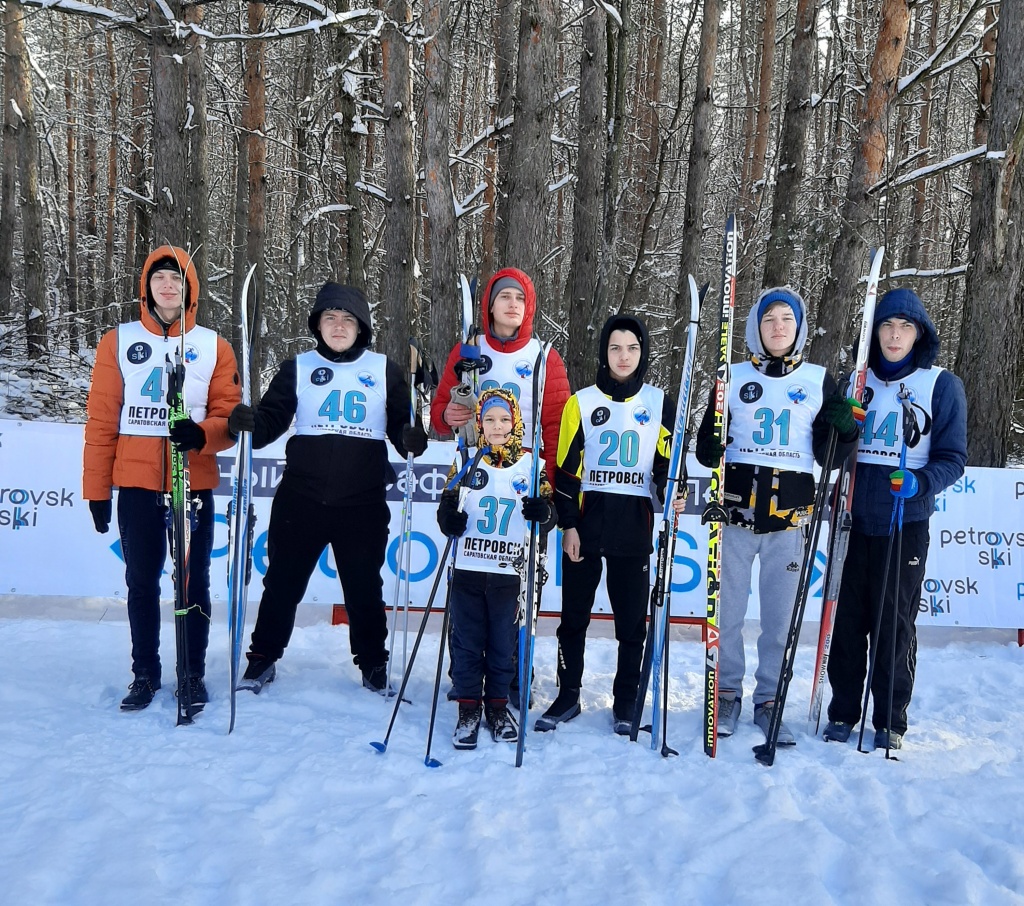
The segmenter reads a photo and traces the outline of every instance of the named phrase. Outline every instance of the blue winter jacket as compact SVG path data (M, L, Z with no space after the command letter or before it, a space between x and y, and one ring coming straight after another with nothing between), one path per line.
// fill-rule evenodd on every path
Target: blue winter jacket
M967 461L966 396L961 380L949 371L943 371L936 381L933 394L930 451L927 466L912 471L920 484L915 496L906 500L904 507L904 523L927 521L935 509L935 495L951 485L963 474ZM918 296L910 290L896 289L885 294L876 307L869 359L869 366L878 378L877 364L881 356L877 333L878 326L889 317L901 316L915 321L920 327L911 362L901 371L891 377L889 383L896 382L917 370L932 367L938 355L940 341L934 326ZM890 491L891 466L858 461L854 485L853 530L869 535L888 535L895 500Z

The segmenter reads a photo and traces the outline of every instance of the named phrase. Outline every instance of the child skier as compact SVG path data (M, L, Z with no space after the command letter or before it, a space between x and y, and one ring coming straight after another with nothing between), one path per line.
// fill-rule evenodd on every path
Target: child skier
M469 492L460 511L458 490L443 493L437 512L438 525L447 536L458 539L450 588L452 676L460 716L452 738L456 749L476 748L483 704L483 716L495 741L517 742L519 729L508 709L509 688L513 677L521 578L515 570L522 558L526 521L542 523L542 532L554 522L550 503L551 489L542 470L540 497L529 497L533 454L522 452L523 423L515 397L508 389L492 388L481 393L476 418L481 443L487 451L464 482Z

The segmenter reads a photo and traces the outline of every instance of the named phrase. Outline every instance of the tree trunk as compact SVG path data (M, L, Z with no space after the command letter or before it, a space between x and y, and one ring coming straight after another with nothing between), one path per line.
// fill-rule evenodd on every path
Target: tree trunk
M449 70L451 43L450 0L425 0L422 13L423 27L428 39L424 45L424 75L426 83L422 117L426 212L429 220L430 290L430 336L426 347L434 361L443 361L459 331L459 298L458 232L449 156L451 143L449 125Z
M845 369L854 332L854 312L858 310L862 295L859 279L865 266L867 246L878 239L877 215L878 200L868 192L882 177L886 159L888 122L896 90L899 71L905 51L910 15L907 0L883 0L877 40L869 71L870 81L862 107L857 144L840 219L839 232L833 245L828 276L816 320L818 331L811 347L815 361L826 366L834 373Z
M580 79L577 178L574 190L572 255L567 289L568 339L564 357L571 387L583 387L592 381L595 333L603 321L598 295L602 212L598 202L601 198L607 129L605 117L606 39L606 11L596 0L587 0L582 29L582 52L580 64Z
M42 358L47 348L47 328L43 247L43 226L39 187L38 139L36 130L29 55L24 36L22 7L8 2L4 8L5 52L10 69L5 71L5 84L20 114L13 117L14 134L6 133L5 140L13 140L17 146L19 203L22 228L22 249L25 279L24 315L29 359Z
M688 161L685 203L679 264L679 274L673 307L671 375L669 386L678 386L685 354L689 307L688 275L692 273L699 279L700 252L703 241L703 221L706 189L710 168L714 106L713 90L721 8L721 0L705 0L697 70L696 88L692 117L692 135Z
M927 267L929 261L928 250L934 237L929 234L927 227L928 219L928 181L922 178L915 183L913 187L911 218L907 266L913 269ZM917 151L922 154L928 150L931 140L931 119L933 104L934 80L929 78L923 83L920 105L920 115L918 131ZM933 0L929 12L927 53L930 57L937 47L940 9L940 0Z
M78 239L77 138L78 128L76 113L77 82L74 67L66 66L64 74L64 92L66 123L66 146L67 212L66 280L67 312L70 348L74 351L78 350L82 335L79 317L79 294L78 271L79 246ZM69 17L63 21L65 59L70 59L72 42L77 46L78 36L77 22ZM95 347L95 339L89 344Z
M384 139L387 172L381 291L375 313L378 338L376 348L401 363L408 355L407 341L410 331L416 334L418 317L415 293L415 176L412 116L411 55L405 32L411 22L410 0L386 0L384 9L387 21L382 32L381 45L383 81Z
M494 125L500 132L493 140L496 150L495 201L493 208L493 242L490 249L487 244L488 225L485 221L485 241L481 283L497 270L508 265L508 238L511 221L511 181L513 177L513 159L514 139L502 126L515 112L514 86L520 17L526 13L520 10L518 0L496 0L496 9L494 39L495 97Z
M3 102L3 109L0 118L3 128L2 155L0 159L0 318L7 318L13 311L14 259L14 237L17 219L17 133L20 123L15 113L14 98L15 73L14 32L5 26L4 33L3 92L0 97ZM20 11L8 2L3 14L5 25L9 16L20 15Z
M99 297L102 313L100 320L101 328L113 327L117 322L115 315L117 309L114 305L117 293L115 282L115 239L118 181L118 141L112 137L119 135L120 121L120 96L118 74L112 33L108 30L105 36L105 51L109 83L108 90L111 139L108 145L106 199L106 222L104 242L104 257L103 280Z
M186 43L167 22L160 10L163 5L151 0L149 6L152 100L153 185L155 206L153 218L153 243L180 245L187 242L187 167L188 145L183 128L187 118L187 84L184 69L180 61L187 51ZM182 0L166 0L166 6L177 21L182 18Z
M549 250L548 216L550 208L549 187L552 171L551 139L554 116L556 84L556 43L558 36L558 0L525 0L520 19L516 84L516 113L512 136L513 156L509 178L508 239L503 265L517 267L529 274L537 286L543 281L540 263Z
M117 315L117 322L124 322L126 309L134 309L130 302L136 298L141 266L150 247L155 244L151 242L152 213L155 207L145 200L148 196L146 169L146 125L149 119L147 109L147 91L148 73L143 61L143 46L141 40L136 43L132 80L131 110L132 126L132 140L129 161L128 185L134 196L129 202L126 229L124 287Z
M84 273L79 282L79 294L86 316L84 320L93 345L98 341L101 326L97 262L99 251L99 156L97 136L100 126L96 83L97 79L97 59L95 39L87 32L84 44L84 93L85 109L83 121L86 126L84 130L84 214L85 240L82 259Z
M208 276L210 252L209 235L208 129L205 69L203 40L194 34L190 34L186 41L188 49L185 59L190 114L186 129L188 148L188 247L204 300L198 312L201 323L222 331L227 327L230 315L227 305L215 300L209 289ZM199 26L203 25L203 6L188 6L185 21Z
M1005 467L1015 396L1021 384L1020 358L1024 343L1024 288L1022 284L1024 189L1024 0L1002 0L999 9L998 35L995 58L987 155L976 163L975 191L972 197L968 271L964 317L956 368L966 387L969 463L976 466Z
M631 12L631 0L620 0L619 7L622 25L617 31L605 28L606 42L609 52L605 77L608 85L606 122L610 127L605 158L603 196L604 202L601 252L596 262L599 274L595 303L600 308L617 308L608 301L617 295L613 282L615 273L617 240L620 215L620 173L627 116L627 95L626 78L629 67L629 43L632 29Z
M246 44L244 77L245 101L243 109L243 130L247 138L246 143L247 212L245 252L247 266L234 274L237 287L233 293L235 304L233 308L232 323L239 330L241 283L249 266L255 264L254 290L263 299L267 299L266 266L266 125L265 41L253 40ZM265 3L251 2L248 6L247 28L250 34L258 34L266 29ZM256 371L261 369L264 345L261 333L257 330L250 339Z
M808 128L812 113L810 98L814 57L817 52L816 25L818 10L818 0L798 0L780 145L769 240L763 279L763 287L782 285L791 281L793 249L801 233L801 226L798 220L798 201L803 182Z

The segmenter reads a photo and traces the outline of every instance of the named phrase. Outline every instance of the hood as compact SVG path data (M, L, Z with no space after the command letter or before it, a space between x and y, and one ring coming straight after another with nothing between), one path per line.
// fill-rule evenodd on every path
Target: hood
M488 399L498 397L508 405L512 413L513 425L509 440L503 445L499 447L490 447L490 452L486 454L487 459L494 465L507 466L515 463L521 457L524 427L520 409L517 401L511 392L502 388L492 388L482 392L479 398L476 416L476 426L479 433L480 443L483 444L482 414L484 406Z
M769 357L763 346L760 333L761 308L776 301L786 302L799 313L799 321L794 348L788 358L796 358L802 354L808 336L807 319L807 306L801 295L789 286L767 288L760 294L749 312L746 324L745 340L748 348L758 359L765 360Z
M899 315L918 324L918 336L913 348L915 368L930 368L938 358L940 342L936 329L927 312L922 301L916 293L908 289L898 288L886 292L876 305L874 316L869 361L869 366L876 370L881 356L881 352L877 334L878 328L883 321Z
M141 272L139 290L141 320L153 331L163 333L164 328L153 312L149 298L149 279L154 265L164 258L172 258L179 264L186 286L185 315L185 327L186 333L195 326L200 288L197 274L190 255L184 250L178 247L166 245L154 250L148 255ZM177 336L179 332L179 324L177 320L166 329L167 336Z
M327 281L318 292L308 318L308 326L312 335L317 340L317 350L328 358L334 359L339 355L330 350L323 341L318 328L320 314L324 311L331 310L347 311L355 317L360 326L359 334L352 348L341 355L347 357L357 355L370 346L373 335L372 325L368 300L363 291L355 287Z
M644 382L648 367L650 349L648 332L644 323L636 316L625 314L612 315L605 323L600 334L598 353L599 363L595 382L600 390L614 400L621 401L635 396ZM633 332L641 341L641 354L637 369L633 376L625 383L618 382L611 375L608 365L608 347L610 335L614 330L627 330Z
M490 300L493 286L499 280L505 277L510 277L516 280L524 287L525 295L525 306L523 322L514 340L518 342L524 342L533 336L533 325L536 308L536 291L531 279L525 272L515 268L503 268L495 273L487 283L481 301L481 325L484 331L484 335L491 341L495 340L491 332L490 315Z

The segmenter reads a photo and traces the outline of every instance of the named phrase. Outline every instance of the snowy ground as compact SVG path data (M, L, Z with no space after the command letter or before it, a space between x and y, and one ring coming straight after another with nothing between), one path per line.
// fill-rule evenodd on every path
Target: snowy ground
M423 762L438 635L428 633L387 753L380 756L367 743L384 737L391 706L361 688L347 653L346 629L321 622L298 627L275 682L261 696L241 695L237 730L227 737L225 630L215 626L208 675L214 699L192 728L174 728L174 701L167 685L146 712L122 715L117 706L128 679L129 632L119 602L84 602L78 619L66 619L23 598L0 597L0 873L3 903L18 904L523 904L986 904L1024 903L1024 658L1013 633L932 631L923 637L909 734L898 762L804 735L812 651L802 646L786 719L799 740L768 769L754 762L750 747L763 739L745 712L737 735L721 742L714 762L703 755L698 727L703 647L691 628L674 633L669 740L682 754L670 760L610 733L610 691L615 643L599 636L589 642L583 716L549 735L531 735L523 768L514 769L514 747L484 741L476 752L455 752L449 744L455 706L442 702L433 751L445 764L431 771ZM543 707L554 694L554 641L547 626L538 646L537 701ZM173 634L165 625L165 659L173 664Z

